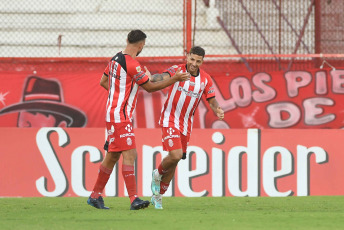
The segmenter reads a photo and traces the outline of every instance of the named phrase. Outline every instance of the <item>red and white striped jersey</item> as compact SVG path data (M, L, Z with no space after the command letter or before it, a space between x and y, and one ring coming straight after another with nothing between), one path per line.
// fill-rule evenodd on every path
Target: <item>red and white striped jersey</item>
M181 82L177 81L174 85L171 85L169 90L168 97L162 109L161 115L159 123L162 127L174 127L180 131L184 135L190 134L192 129L193 119L194 113L201 99L202 95L207 99L215 97L214 86L211 77L203 70L199 69L197 77L191 76L190 81ZM181 65L175 65L167 69L165 72L169 73L172 78L180 66L182 72L187 72L185 63Z
M129 55L123 54L121 51L112 58L105 70L104 74L108 76L109 89L108 92L108 99L106 105L106 121L118 123L132 121L132 114L135 109L137 100L138 86L147 83L149 80L148 76L141 69L139 62L134 59Z

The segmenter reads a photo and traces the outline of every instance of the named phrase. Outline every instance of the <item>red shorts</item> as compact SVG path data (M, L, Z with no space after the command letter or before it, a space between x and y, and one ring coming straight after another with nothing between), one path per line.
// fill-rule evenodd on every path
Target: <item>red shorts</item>
M109 144L108 148L108 152L120 152L124 150L134 149L136 148L135 139L135 135L133 131L133 127L131 122L116 123L112 122L106 122L107 134L107 140Z
M165 151L169 151L178 149L182 149L184 154L185 153L186 153L187 146L190 138L190 135L185 136L177 129L173 127L162 127L162 140L163 150Z

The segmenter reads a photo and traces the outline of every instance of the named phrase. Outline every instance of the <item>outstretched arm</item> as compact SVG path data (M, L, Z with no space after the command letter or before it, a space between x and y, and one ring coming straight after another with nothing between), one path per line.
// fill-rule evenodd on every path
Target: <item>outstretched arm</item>
M220 106L219 105L216 99L214 98L216 97L211 97L213 98L207 99L207 100L210 106L210 107L220 120L224 119L224 112Z
M160 74L155 74L151 76L150 81L152 82L156 82L166 80L170 78L170 74L169 74L165 72Z
M154 82L150 81L150 80L145 83L146 84L140 85L148 92L154 92L160 90L169 86L173 84L178 81L186 81L190 79L190 74L188 73L180 73L180 67L174 76L165 80ZM145 66L146 71L146 75L151 79L152 77L150 73L146 67Z
M108 90L108 76L104 74L103 74L100 81L100 85L107 90Z

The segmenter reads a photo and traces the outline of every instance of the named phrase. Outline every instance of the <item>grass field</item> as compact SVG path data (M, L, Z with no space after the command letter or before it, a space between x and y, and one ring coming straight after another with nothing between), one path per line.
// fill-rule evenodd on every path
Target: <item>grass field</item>
M281 198L261 197L253 198L223 197L219 198L207 197L196 198L174 197L163 198L164 210L155 210L153 206L143 210L129 211L129 198L104 197L105 204L111 208L110 210L98 210L86 204L86 198L0 198L0 229L93 229L122 229L161 229L165 230L170 229L272 229L344 229L344 196L327 197L291 197Z

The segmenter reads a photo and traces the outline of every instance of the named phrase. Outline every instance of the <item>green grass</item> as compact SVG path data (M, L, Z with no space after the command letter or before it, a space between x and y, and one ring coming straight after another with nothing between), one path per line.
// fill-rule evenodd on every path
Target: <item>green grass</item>
M344 229L344 196L329 196L327 197L291 197L281 198L261 197L253 198L223 197L219 198L207 197L196 198L174 197L163 198L164 210L155 210L153 206L143 210L135 211L129 211L129 198L104 197L105 204L111 208L110 210L98 210L86 204L86 198L0 198L0 229L74 229L122 229L157 229L161 230L174 229L205 229L209 230L216 229L299 229Z

